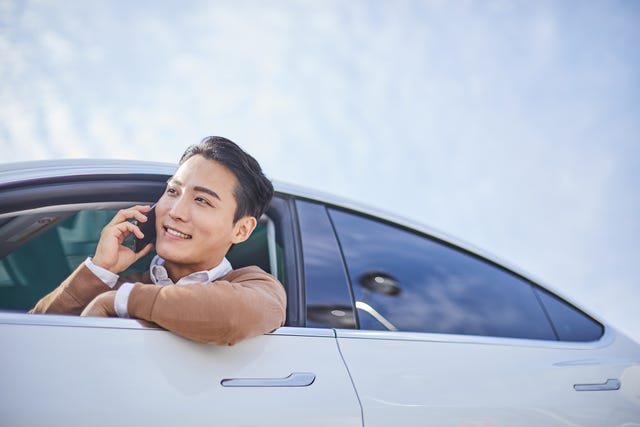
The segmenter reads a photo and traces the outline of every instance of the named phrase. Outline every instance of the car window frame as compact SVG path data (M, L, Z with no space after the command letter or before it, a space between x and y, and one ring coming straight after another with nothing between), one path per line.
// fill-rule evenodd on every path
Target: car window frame
M332 301L332 305L314 306L314 310L322 319L314 327L342 329L341 328L355 329L359 327L354 298L351 288L342 250L339 244L334 226L328 213L327 205L316 200L300 197L296 198L297 222L302 242L300 270L303 282L301 287L305 293L303 302L305 307L304 317L305 327L310 319L310 295L317 297L318 290L327 286L333 287L332 292L339 299ZM310 253L333 259L334 263L329 266L332 270L328 276L336 281L328 284L315 282L319 280L318 269L313 267ZM327 279L327 275L323 275L322 280ZM341 325L345 319L347 325ZM323 228L318 231L317 226ZM324 319L325 324L321 325ZM326 234L321 234L322 230Z
M7 219L22 215L37 215L49 212L78 211L90 207L96 209L118 209L129 205L154 203L166 189L166 181L172 175L161 173L137 173L116 174L72 175L46 178L26 179L18 182L4 183L0 184L0 193L3 203L0 207L0 225L8 225ZM284 273L287 278L287 326L304 326L304 306L301 299L304 294L300 289L302 281L300 276L301 270L300 241L293 195L276 191L266 214L272 220L276 231L276 242L283 247ZM38 233L45 231L48 227L41 228Z

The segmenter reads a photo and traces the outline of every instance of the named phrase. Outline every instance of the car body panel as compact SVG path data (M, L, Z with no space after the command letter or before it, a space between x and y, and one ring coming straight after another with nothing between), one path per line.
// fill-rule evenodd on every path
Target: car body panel
M417 420L427 419L436 426L505 426L516 425L525 427L596 426L629 426L640 421L640 371L639 358L628 358L636 345L611 330L600 341L593 343L559 343L555 341L522 340L503 338L450 336L442 334L415 334L337 330L339 345L357 390L363 408L364 422L366 426L421 425ZM574 385L601 384L608 380L625 378L619 390L577 391Z
M160 329L144 328L136 320L88 319L65 316L21 315L0 315L0 342L11 343L11 350L0 353L1 383L0 424L15 426L42 425L45 416L51 420L63 420L66 426L110 426L123 424L152 425L223 425L298 426L303 418L306 425L320 426L333 425L360 426L360 407L331 330L287 328L230 346L204 345L192 342ZM220 383L226 379L284 379L293 373L308 373L314 376L313 382L305 386L264 386L226 387ZM336 399L330 407L315 403Z

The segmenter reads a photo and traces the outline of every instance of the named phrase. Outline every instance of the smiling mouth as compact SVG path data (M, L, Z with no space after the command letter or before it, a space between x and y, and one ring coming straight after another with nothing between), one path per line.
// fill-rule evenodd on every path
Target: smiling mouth
M170 235L184 239L190 239L193 237L192 236L173 229L166 227L164 227L165 232Z

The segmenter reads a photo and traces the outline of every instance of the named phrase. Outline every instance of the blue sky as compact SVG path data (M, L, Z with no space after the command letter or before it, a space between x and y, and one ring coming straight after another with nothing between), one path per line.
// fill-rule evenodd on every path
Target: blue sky
M230 137L256 156L272 178L329 192L404 216L461 238L513 264L640 340L640 320L635 312L640 291L636 265L640 259L640 196L640 3L629 1L594 2L456 1L186 1L140 2L96 1L0 1L0 161L90 157L176 161L186 146L211 133Z

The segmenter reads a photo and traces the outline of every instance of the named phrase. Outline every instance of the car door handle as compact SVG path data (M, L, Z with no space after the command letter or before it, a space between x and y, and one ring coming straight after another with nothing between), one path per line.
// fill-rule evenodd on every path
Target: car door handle
M221 380L221 385L224 387L305 387L311 385L315 379L315 374L311 373L291 373L290 375L284 378L230 378Z
M577 391L599 391L616 390L620 389L621 384L619 380L615 379L608 379L605 383L597 384L575 384L573 388Z

